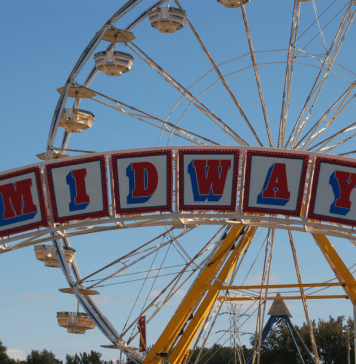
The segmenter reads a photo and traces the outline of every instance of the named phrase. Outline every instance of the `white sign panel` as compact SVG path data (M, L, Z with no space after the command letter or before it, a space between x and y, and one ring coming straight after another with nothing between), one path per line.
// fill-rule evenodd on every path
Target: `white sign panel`
M48 225L48 219L44 204L43 193L41 184L40 167L34 167L0 176L0 236L4 236L25 231L36 228Z
M326 221L336 222L349 225L356 225L356 164L352 162L317 157L314 178L308 218Z
M113 155L111 160L114 185L114 194L117 214L128 214L158 211L172 211L172 205L171 199L172 191L172 177L171 173L172 155L172 150L163 150L163 151L136 153L125 153Z
M250 150L247 154L246 169L245 175L243 212L279 213L290 216L299 216L300 214L304 188L306 171L308 163L308 156L303 154L282 153L274 152L254 151Z
M63 222L88 218L108 216L109 212L108 209L105 162L105 156L97 156L99 157L85 158L68 162L64 162L54 163L46 166L47 177L51 198L51 205L54 218L54 222Z
M180 150L179 155L179 210L214 210L235 211L236 207L237 181L239 157L239 149L204 149L193 150Z

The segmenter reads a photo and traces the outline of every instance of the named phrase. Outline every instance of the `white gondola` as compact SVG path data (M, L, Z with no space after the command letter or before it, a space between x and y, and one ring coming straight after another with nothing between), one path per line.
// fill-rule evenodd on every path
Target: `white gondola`
M217 2L222 4L227 7L232 8L237 8L249 2L251 0L217 0Z
M93 124L95 118L94 114L89 111L84 110L80 109L63 109L62 116L59 125L65 129L65 131L73 133L79 133L85 130L90 128Z
M36 259L40 261L44 262L45 266L48 267L53 267L60 268L61 266L59 261L57 255L56 251L52 245L37 245L34 247ZM75 249L68 247L63 247L64 254L68 263L70 263L73 261L75 254Z
M86 313L64 312L57 312L57 319L59 326L66 328L68 333L85 334L86 330L93 329L95 328L95 324L88 314Z
M159 7L151 10L148 14L149 19L152 27L156 28L162 33L173 33L178 30L183 28L185 26L185 22L186 12L174 7Z
M134 60L133 56L127 53L118 51L102 51L94 55L94 59L95 63L97 69L104 72L105 75L112 76L119 76L131 70Z

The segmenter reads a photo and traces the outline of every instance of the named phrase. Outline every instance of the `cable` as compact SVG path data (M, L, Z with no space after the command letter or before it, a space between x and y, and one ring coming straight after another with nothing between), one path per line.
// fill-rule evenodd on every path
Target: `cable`
M122 332L124 332L125 328L132 313L140 295L150 272L158 254L159 250L158 249L155 255L151 264L151 266L149 272L147 272L146 276L139 292L133 305L123 328ZM165 236L165 234L162 239L161 243L162 245L163 240Z
M112 277L110 277L110 279L115 278L120 278L120 277L133 275L140 274L148 272L148 270L144 271L142 271L130 273L118 275L116 275ZM185 264L178 264L180 265L175 265L162 268L163 269L168 269L176 267L185 266L187 265ZM92 282L101 280L101 277L100 279L88 280L85 282ZM158 268L156 269L152 269L151 272L158 270L160 269Z
M143 307L141 311L140 316L141 316L145 309L145 306L149 297L151 293L158 276L159 276L159 272L161 271L162 267L163 264L166 258L171 246L172 246L173 242L168 246L168 248L162 261L161 265L157 274L154 278L155 278L148 293L146 297L146 299L142 307ZM129 339L130 340L134 332L135 328L135 326L134 325Z
M99 287L103 287L115 285L119 284L128 283L139 281L145 280L148 279L153 279L157 277L148 277L146 278L142 278L134 280L132 280L121 282L113 283L104 285L96 286ZM181 273L181 271L173 273L166 274L160 275L158 276L161 277L173 275ZM186 272L191 272L196 270L194 269L190 270L186 270Z

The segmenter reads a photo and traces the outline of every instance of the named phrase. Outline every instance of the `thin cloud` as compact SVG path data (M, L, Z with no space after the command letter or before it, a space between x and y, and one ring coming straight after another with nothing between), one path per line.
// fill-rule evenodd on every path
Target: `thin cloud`
M29 293L25 293L22 295L25 300L30 301L37 300L41 301L48 300L56 300L60 298L59 296L47 293L41 294L39 294L35 292L31 292Z
M11 348L13 349L8 349L6 352L9 357L16 360L26 360L27 356L24 350L20 349L19 349Z

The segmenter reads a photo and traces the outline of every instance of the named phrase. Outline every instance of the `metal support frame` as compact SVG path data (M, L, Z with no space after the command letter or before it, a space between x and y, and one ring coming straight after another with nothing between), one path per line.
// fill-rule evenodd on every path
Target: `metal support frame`
M167 359L170 364L180 364L199 330L214 304L218 295L218 291L208 291L198 308L196 308L192 319ZM213 283L214 286L219 286L226 282L237 263L240 257L249 245L256 230L255 228L250 228L241 238L239 242L233 250L226 262Z
M229 301L245 301L260 300L260 297L256 296L233 297L231 297L221 296L217 299L220 301L222 300ZM348 295L308 295L310 296L305 296L306 299L349 299ZM286 296L282 297L262 297L262 300L297 300L302 299L302 296Z
M263 344L274 324L275 324L280 322L282 318L278 316L274 315L271 315L269 319L263 329L262 334L261 345ZM251 364L253 359L253 351L251 351L247 359L246 360L246 364Z
M216 275L226 259L227 260L232 246L243 231L243 227L239 227L232 227L225 237L221 237L221 242L211 254L205 265L181 303L155 344L148 354L143 364L157 364L161 362L162 358L159 354L162 353L168 353L188 319L197 305L201 300L206 292L205 288L207 284L209 284Z
M315 364L315 360L312 356L298 332L295 328L291 321L290 320L288 316L284 316L283 318L287 325L289 325L291 329L292 329L299 341L303 349L307 355L310 360Z
M355 279L338 254L326 236L321 235L317 234L313 234L314 239L336 276L340 283L346 283L346 285L343 284L343 287L348 297L355 306L356 304L356 281Z
M293 331L305 353L306 353L309 359L315 364L315 360L309 351L296 329L287 315L280 316L278 315L271 315L269 319L263 329L262 336L261 345L263 344L274 325L279 324L283 320L284 320L292 338L302 363L304 363L301 354L294 337L291 331ZM253 352L252 350L246 360L246 364L251 364L253 359Z
M284 88L282 102L282 106L280 122L278 142L278 147L282 147L285 143L285 140L287 123L289 107L290 95L292 83L292 79L295 60L295 56L298 30L301 3L295 1L294 5L291 30L288 50L286 71L285 76Z
M285 146L286 147L290 146L293 150L302 134L302 133L312 112L327 79L336 60L338 54L354 19L356 12L354 9L352 12L353 3L351 0L328 52L325 58L311 90L308 96L301 112L296 122Z

